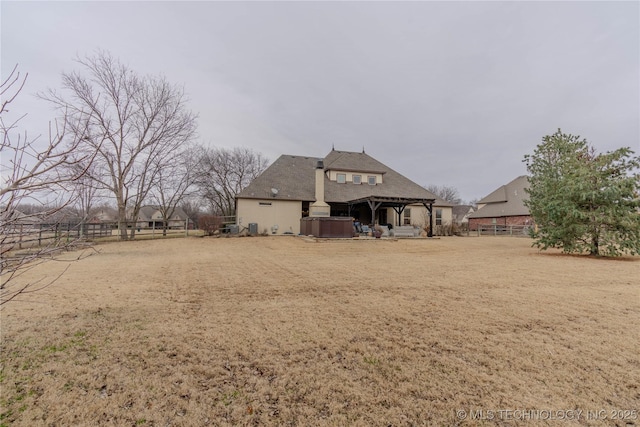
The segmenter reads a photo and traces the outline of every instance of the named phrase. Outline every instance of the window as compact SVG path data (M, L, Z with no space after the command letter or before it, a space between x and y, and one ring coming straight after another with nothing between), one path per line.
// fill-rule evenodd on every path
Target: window
M346 174L340 173L338 173L337 176L337 183L345 183L346 181Z
M272 203L270 202L259 202L259 206L272 206Z
M361 184L361 175L353 175L352 180L353 184Z
M371 185L376 185L376 176L368 176L368 184Z
M405 208L404 213L404 225L411 225L411 209L409 208Z
M442 225L442 209L436 209L436 225Z

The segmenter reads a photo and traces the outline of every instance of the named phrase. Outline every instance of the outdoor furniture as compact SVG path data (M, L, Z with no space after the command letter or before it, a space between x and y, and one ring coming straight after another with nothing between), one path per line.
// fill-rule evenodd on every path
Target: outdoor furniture
M420 230L419 229L412 226L398 226L391 230L391 233L392 231L394 237L418 237L419 235Z

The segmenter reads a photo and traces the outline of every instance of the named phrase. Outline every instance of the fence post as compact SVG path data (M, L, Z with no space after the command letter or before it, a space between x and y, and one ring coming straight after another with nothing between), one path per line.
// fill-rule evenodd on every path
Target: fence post
M188 228L189 218L186 218L185 223L185 237L188 237Z

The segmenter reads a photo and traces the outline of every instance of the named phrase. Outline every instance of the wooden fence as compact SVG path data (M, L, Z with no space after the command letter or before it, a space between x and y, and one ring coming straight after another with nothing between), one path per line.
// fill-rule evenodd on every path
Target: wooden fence
M118 222L83 223L75 222L66 222L64 223L25 223L15 224L11 229L5 230L5 234L0 237L0 242L5 249L9 246L10 250L64 244L77 240L97 240L119 237ZM170 226L166 229L156 222L152 222L143 226L133 223L128 224L127 230L130 234L132 228L136 229L136 237L142 239L186 236L197 233L192 222L188 220L172 220Z
M61 244L68 243L82 237L87 238L93 238L110 235L111 231L108 225L98 224L58 223L49 224L47 223L21 223L14 225L11 229L5 230L5 234L1 236L2 245L6 247L9 246L15 249L20 249L32 247L47 246L60 243Z
M10 245L12 249L21 249L29 247L65 243L81 239L88 240L117 239L120 234L117 221L105 221L97 223L83 223L76 221L74 222L46 223L22 223L14 224L10 229L6 227L3 235L0 235L0 242L5 248ZM237 234L247 230L246 226L236 225L236 216L223 216L203 215L199 224L189 219L185 220L170 220L167 229L163 227L162 221L155 219L147 221L128 222L126 226L128 234L135 228L135 239L148 239L208 234Z
M530 236L531 225L496 225L498 224L484 225L481 224L477 226L477 236L507 236L526 237Z

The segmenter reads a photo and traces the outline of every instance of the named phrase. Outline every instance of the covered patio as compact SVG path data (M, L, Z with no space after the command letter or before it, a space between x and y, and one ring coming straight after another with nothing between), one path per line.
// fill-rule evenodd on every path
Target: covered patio
M387 208L391 207L396 213L396 226L400 225L400 218L406 207L410 205L421 204L426 208L429 219L429 226L428 237L433 237L433 204L436 199L420 198L412 198L394 197L376 196L372 195L367 197L351 200L347 202L348 208L348 215L352 216L351 212L357 206L361 205L368 206L371 212L372 222L375 222L376 212L381 208Z

